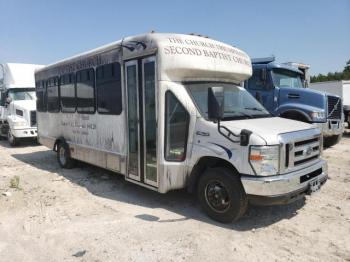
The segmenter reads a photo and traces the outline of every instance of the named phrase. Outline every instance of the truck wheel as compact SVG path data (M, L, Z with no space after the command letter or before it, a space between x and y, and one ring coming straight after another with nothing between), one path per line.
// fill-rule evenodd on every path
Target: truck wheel
M11 146L13 147L17 145L18 143L18 138L17 138L14 136L13 135L10 129L9 128L7 135L7 139L10 145Z
M198 198L202 207L208 215L210 217L215 220L223 223L227 223L238 220L246 211L248 202L245 191L239 178L232 170L225 168L217 167L219 168L208 168L202 175L198 184Z
M324 147L327 148L335 145L339 142L342 137L342 135L333 135L335 136L324 137Z
M59 165L63 168L71 169L72 168L75 166L75 160L71 158L70 153L69 147L67 143L62 142L58 144L57 149L57 158Z

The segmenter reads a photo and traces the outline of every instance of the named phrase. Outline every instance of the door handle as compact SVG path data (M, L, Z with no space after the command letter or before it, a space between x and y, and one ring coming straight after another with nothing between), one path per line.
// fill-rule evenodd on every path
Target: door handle
M295 99L301 98L300 97L300 95L298 94L294 94L290 93L289 95L288 93L288 98Z
M196 135L205 136L210 136L210 133L209 132L197 131L196 130Z

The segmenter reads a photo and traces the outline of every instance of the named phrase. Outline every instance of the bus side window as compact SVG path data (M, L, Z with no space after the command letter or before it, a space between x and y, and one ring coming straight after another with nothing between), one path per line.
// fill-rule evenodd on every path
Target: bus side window
M61 108L62 112L71 113L75 112L76 108L76 100L75 79L75 75L73 74L67 74L60 77L60 94L61 102L60 100Z
M91 114L95 113L96 106L95 105L95 83L94 85L95 79L94 70L95 69L91 68L89 69L81 70L76 73L76 80L77 112L80 113L87 114Z
M39 81L36 83L36 87L37 105L37 111L40 112L46 112L47 110L46 93L46 81L42 80L43 81Z
M171 91L167 91L165 97L165 159L168 161L178 161L176 162L184 161L186 157L187 140L188 136L189 123L190 117L187 111Z
M117 115L121 114L122 110L122 105L121 82L121 69L120 64L117 62L113 63L104 65L97 67L96 72L96 78L97 100L97 109L98 113L103 114L108 114Z
M58 112L60 111L59 94L58 77L52 77L54 78L50 78L47 82L47 110L50 112Z

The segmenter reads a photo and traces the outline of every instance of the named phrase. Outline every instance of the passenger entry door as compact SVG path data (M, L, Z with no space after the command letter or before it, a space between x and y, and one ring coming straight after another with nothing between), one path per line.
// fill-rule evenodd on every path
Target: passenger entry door
M155 56L141 59L129 61L125 63L125 78L126 84L127 106L128 140L128 153L127 176L128 178L156 187L158 186L157 159L157 114L156 71Z

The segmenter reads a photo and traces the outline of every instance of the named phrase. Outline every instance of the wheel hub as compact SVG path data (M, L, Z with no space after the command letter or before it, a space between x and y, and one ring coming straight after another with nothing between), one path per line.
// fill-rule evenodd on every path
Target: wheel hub
M217 212L225 212L230 206L230 200L229 195L224 185L219 181L210 181L212 182L208 183L205 192L205 197L207 202L212 209Z

